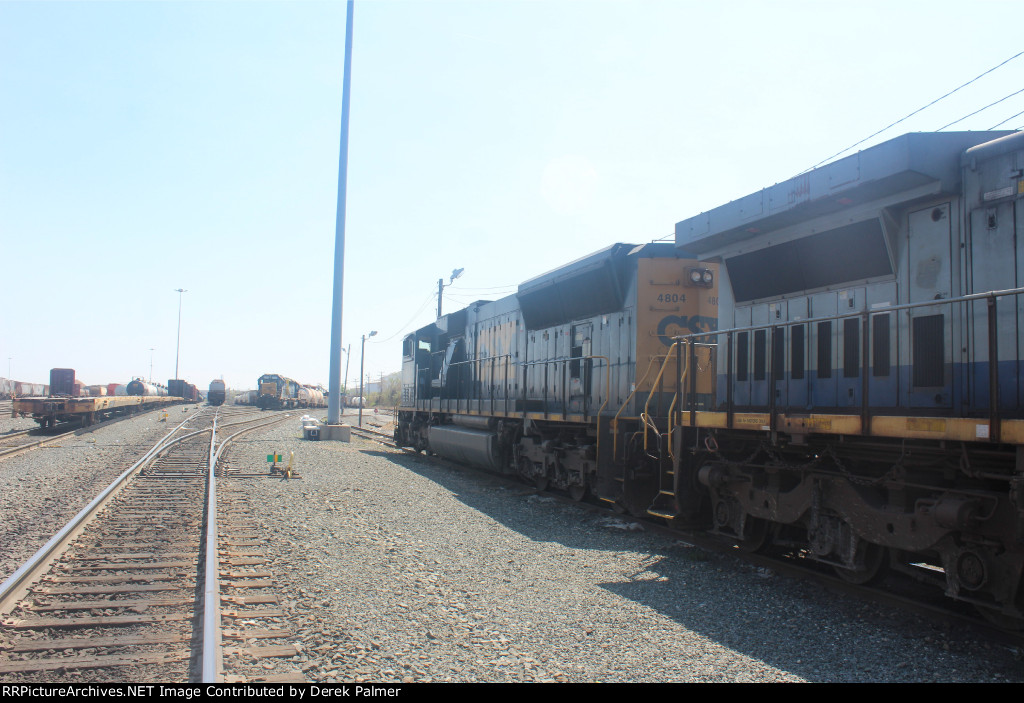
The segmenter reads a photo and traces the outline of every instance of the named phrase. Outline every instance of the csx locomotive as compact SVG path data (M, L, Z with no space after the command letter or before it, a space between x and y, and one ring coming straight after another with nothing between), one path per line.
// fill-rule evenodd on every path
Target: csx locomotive
M520 285L516 294L446 315L404 339L402 399L395 436L399 443L567 490L577 500L589 493L630 513L653 515L680 527L719 534L748 550L779 549L828 565L848 581L866 584L892 568L934 585L1007 627L1024 627L1024 360L1024 132L910 133L678 223L675 244L616 245Z

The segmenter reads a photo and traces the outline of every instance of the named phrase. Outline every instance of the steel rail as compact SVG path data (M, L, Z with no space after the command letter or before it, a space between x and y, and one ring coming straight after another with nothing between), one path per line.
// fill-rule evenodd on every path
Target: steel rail
M0 585L0 616L9 614L27 591L35 577L39 575L40 571L59 556L58 550L82 529L87 521L97 510L108 502L124 485L131 476L170 446L189 437L208 430L200 430L173 440L169 439L186 424L196 416L192 415L173 429L153 446L146 454L117 478L74 517L24 564Z
M215 452L218 409L215 415L211 435L208 465L207 496L207 520L205 562L202 670L202 679L204 683L220 683L223 669L222 662L219 590L219 569L217 523L216 477L215 466L218 454Z
M216 438L218 408L211 437L208 473L204 598L202 653L202 683L222 683L223 673L222 634L220 624L219 563L217 526L216 473L216 466L222 452L234 438L244 433L282 422L291 417L290 413L278 418L233 433L218 444ZM222 427L254 422L250 420L231 423L225 423Z

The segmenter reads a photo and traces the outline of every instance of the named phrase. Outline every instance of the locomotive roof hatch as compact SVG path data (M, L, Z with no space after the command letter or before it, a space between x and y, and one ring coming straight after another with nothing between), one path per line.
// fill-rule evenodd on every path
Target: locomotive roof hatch
M618 243L520 284L516 293L527 329L535 329L556 325L569 320L588 317L621 308L625 300L627 271L626 260L634 245Z
M676 246L701 255L816 217L836 212L853 206L910 191L920 192L920 197L955 191L960 183L960 155L969 148L1014 133L1005 131L973 132L911 133L903 135L677 223L675 227Z

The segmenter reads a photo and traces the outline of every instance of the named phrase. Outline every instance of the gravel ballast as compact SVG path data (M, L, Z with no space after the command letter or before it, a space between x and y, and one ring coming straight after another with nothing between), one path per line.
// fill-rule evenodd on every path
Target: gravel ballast
M0 460L0 583L26 561L83 508L159 439L177 424L194 411L194 406L176 406L168 410L168 420L159 422L160 412L154 411L106 423L49 445Z
M243 439L231 453L231 465L245 472L266 471L266 454L294 452L301 480L243 479L260 514L276 585L303 651L297 658L254 664L265 674L301 668L309 680L322 682L531 681L812 682L1021 681L1024 668L1011 649L875 605L831 594L820 586L791 579L645 531L630 521L589 512L476 471L390 449L376 442L354 437L351 443L302 441L297 414L294 422Z

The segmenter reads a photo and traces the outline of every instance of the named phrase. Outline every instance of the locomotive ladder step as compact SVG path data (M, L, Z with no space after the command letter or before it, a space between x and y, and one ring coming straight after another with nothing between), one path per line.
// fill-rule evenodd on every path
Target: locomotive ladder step
M665 512L651 508L646 511L649 515L653 516L671 520L676 517L675 513Z
M661 495L675 497L675 493L672 491L660 490L659 492L659 496Z

